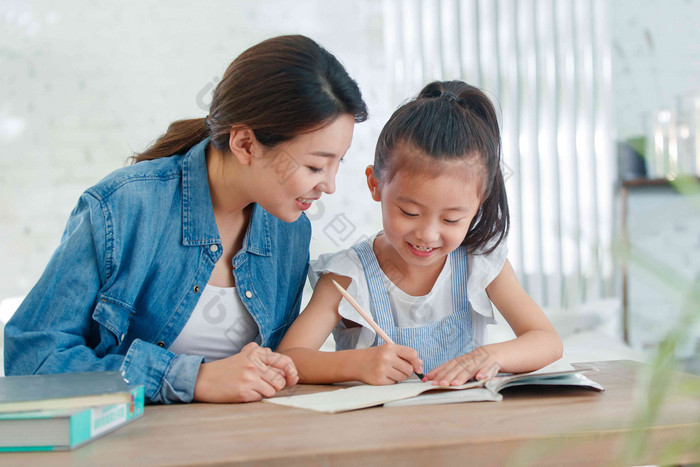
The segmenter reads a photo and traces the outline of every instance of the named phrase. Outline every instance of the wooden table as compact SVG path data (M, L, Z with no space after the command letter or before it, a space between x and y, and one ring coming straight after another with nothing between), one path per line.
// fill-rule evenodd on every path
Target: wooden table
M604 393L578 388L512 388L504 391L504 401L387 408L380 407L332 415L263 403L228 405L197 404L147 407L143 418L72 452L0 454L0 465L124 465L128 466L264 464L277 466L314 465L615 465L659 463L687 463L700 461L700 397L696 394L678 394L668 397L653 422L645 426L634 425L637 412L634 394L642 364L626 361L586 363L601 370L588 376L607 388ZM635 433L647 436L642 445L646 448L639 456L621 458ZM660 458L671 442L695 441L667 458ZM677 373L678 381L698 385L699 377ZM329 386L299 386L297 393L328 390Z

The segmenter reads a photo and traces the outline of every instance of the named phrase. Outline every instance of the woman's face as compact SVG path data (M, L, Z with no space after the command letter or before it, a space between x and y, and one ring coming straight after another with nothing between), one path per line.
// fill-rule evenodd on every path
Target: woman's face
M285 222L292 222L298 219L302 211L308 210L313 201L318 200L324 192L330 194L335 191L335 178L341 161L350 146L355 122L352 115L344 114L320 129L297 136L289 141L281 143L270 149L264 150L262 157L257 160L259 170L264 172L257 179L262 181L255 201L267 211Z

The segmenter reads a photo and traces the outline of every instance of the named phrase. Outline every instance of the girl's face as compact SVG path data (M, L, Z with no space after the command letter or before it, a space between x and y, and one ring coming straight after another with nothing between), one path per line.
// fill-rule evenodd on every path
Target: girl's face
M381 203L384 234L389 245L407 265L421 267L442 264L446 256L461 245L480 206L480 195L478 177L465 174L464 162L443 162L454 166L435 175L416 174L400 169L388 183L378 184L371 166L367 171L368 181L373 198Z
M314 200L318 200L323 193L332 194L335 190L335 179L340 163L351 143L355 121L353 116L347 114L338 117L331 123L320 129L300 135L271 149L263 151L263 155L258 161L258 169L264 173L256 179L261 181L255 201L267 211L285 222L292 222L298 219L302 211L308 210Z

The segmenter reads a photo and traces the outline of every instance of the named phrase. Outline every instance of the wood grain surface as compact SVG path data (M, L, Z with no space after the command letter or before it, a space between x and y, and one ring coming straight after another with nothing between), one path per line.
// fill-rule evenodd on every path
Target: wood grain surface
M379 407L332 415L263 403L221 405L197 404L147 407L143 418L72 452L0 454L0 465L149 465L229 465L236 464L281 466L338 465L613 465L658 463L671 443L697 438L700 433L700 396L671 391L653 422L645 427L635 422L639 405L647 403L636 396L644 365L629 361L580 363L574 366L594 366L600 371L586 374L607 389L601 393L582 388L522 387L505 389L503 401L387 408ZM700 440L665 458L664 462L687 463L700 461ZM641 455L626 459L622 457L634 433L646 436ZM330 386L303 385L283 390L279 395L334 389ZM699 381L697 377L676 372L676 381L669 388L678 387L678 382Z

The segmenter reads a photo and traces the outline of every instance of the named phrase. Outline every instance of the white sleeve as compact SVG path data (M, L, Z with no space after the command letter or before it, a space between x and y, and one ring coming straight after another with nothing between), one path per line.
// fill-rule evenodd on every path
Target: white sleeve
M501 271L506 261L508 252L505 237L501 242L491 253L485 254L480 254L477 252L468 256L468 271L467 294L472 310L487 318L487 324L495 324L496 322L494 317L493 306L486 292L486 288L498 275Z
M316 260L310 261L308 276L312 287L315 287L320 276L327 273L331 273L341 276L349 277L351 282L347 289L348 292L366 312L372 314L369 291L361 262L356 252L352 248L335 253L322 254ZM339 304L338 313L347 320L360 324L362 328L346 328L341 320L334 333L338 350L349 348L365 348L371 346L374 340L375 332L369 325L346 300L342 299Z

